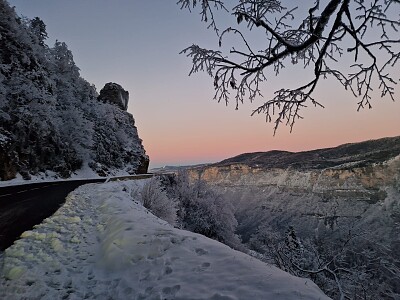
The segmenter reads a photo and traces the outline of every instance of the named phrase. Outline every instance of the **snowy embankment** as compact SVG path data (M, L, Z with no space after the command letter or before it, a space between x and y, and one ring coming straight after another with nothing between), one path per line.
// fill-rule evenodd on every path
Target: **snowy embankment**
M144 180L131 182L98 184L91 184L80 187L69 195L65 204L51 217L47 219L33 230L22 233L22 238L6 250L0 262L0 299L275 299L328 299L312 281L292 276L276 268L201 235L177 229L148 212L138 200L133 201L131 195L136 195L137 199Z
M101 179L101 178L105 179L105 177L99 175L86 164L82 168L71 173L69 179L62 178L54 172L48 170L44 172L39 172L35 175L30 175L31 179L26 180L20 175L22 174L17 173L15 178L10 180L0 180L0 187L6 186L10 186L26 184L39 183L60 181L62 182L70 180L80 180ZM110 170L110 173L108 177L131 176L128 172L121 170Z

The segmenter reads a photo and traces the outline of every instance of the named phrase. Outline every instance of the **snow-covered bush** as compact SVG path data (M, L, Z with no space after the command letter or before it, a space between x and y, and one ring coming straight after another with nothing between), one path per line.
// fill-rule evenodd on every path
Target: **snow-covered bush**
M143 187L141 194L141 201L144 207L148 209L156 216L164 220L173 225L175 224L177 216L177 212L176 203L174 199L169 197L161 185L160 180L154 177L146 183Z
M390 248L378 244L358 233L353 233L351 229L344 230L340 229L336 235L317 237L305 237L301 239L297 236L295 229L291 226L283 233L271 230L270 226L264 225L259 227L257 231L249 241L248 245L252 251L256 252L256 257L268 262L293 275L312 279L331 299L363 299L367 300L378 299L397 299L400 266L399 262L390 258Z
M224 243L235 248L239 243L239 239L235 233L237 222L231 202L226 199L223 194L219 193L214 190L203 181L199 180L190 184L187 173L182 172L176 177L176 181L170 190L170 195L178 200L178 224L183 228L206 236Z

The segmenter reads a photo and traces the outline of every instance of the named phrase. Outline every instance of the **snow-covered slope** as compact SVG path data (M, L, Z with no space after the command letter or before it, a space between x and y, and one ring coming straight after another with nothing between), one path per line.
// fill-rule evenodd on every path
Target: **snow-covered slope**
M82 186L68 196L66 203L51 217L31 231L25 232L13 246L7 249L1 261L0 299L275 299L328 299L312 281L292 276L276 268L213 240L197 234L177 229L148 212L137 200L141 185L144 181L118 183L96 184Z

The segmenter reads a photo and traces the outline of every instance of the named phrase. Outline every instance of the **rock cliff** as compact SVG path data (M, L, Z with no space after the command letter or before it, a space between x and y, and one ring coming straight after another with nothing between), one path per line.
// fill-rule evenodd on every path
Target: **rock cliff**
M122 86L116 83L111 83L111 82L106 84L100 92L100 94L98 98L99 100L105 103L109 103L114 104L123 110L127 110L129 98L129 92L123 89Z

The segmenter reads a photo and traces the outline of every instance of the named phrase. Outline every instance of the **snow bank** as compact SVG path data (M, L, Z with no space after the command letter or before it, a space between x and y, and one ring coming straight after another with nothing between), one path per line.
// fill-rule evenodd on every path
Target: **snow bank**
M22 238L6 250L1 260L0 271L0 299L6 299L199 299L275 299L328 299L312 281L292 276L274 267L203 236L174 228L150 213L137 201L132 201L131 194L137 195L144 180L131 182L83 185L69 195L65 204L52 216L30 231L23 233Z
M14 179L4 181L0 179L0 187L7 186L19 185L24 184L39 183L48 182L72 180L84 180L97 179L101 178L105 179L105 177L100 176L85 163L84 163L81 169L72 172L68 179L62 178L56 173L50 170L47 170L43 172L39 172L35 175L30 174L31 179L27 180L22 177L21 174L17 173ZM131 174L126 171L117 169L109 169L109 176L115 177L118 176L131 176Z

